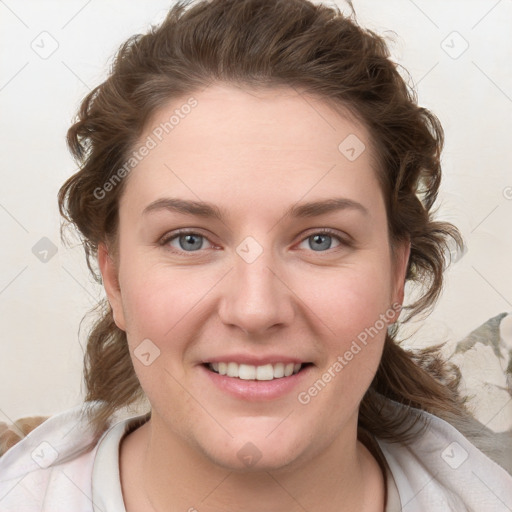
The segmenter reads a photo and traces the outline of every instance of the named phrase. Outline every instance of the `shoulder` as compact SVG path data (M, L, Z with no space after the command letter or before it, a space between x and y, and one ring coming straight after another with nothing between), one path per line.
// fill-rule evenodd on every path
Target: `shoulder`
M34 416L30 417L24 417L17 420L12 424L9 424L4 422L0 422L0 456L4 454L9 449L20 441L24 437L46 420L49 416Z
M422 410L420 413L426 421L427 426L418 437L408 443L394 443L377 439L396 484L403 507L432 511L459 510L512 510L512 475L489 457L453 426L446 421ZM406 406L392 402L397 408Z
M60 510L91 511L90 495L92 469L98 438L90 427L86 417L84 405L80 405L51 417L32 430L24 437L6 451L0 458L0 510L19 510L22 504L24 511L41 510L45 506L59 504L51 510Z

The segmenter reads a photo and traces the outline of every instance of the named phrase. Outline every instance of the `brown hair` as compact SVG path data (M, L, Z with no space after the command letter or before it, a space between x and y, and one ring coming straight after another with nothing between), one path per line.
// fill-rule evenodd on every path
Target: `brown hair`
M449 248L462 249L462 240L456 228L450 224L433 220L433 205L437 197L441 174L440 156L443 144L443 129L434 114L417 105L417 95L401 76L397 65L390 60L388 47L380 36L359 26L352 15L347 18L339 9L303 0L214 0L197 2L181 1L174 5L161 25L127 40L118 51L109 77L86 96L80 107L77 120L68 131L67 142L80 168L59 190L60 213L77 227L82 236L89 268L94 275L98 243L106 240L114 250L118 219L118 204L126 179L103 195L98 193L125 163L151 117L156 110L171 99L190 95L215 83L228 83L243 87L292 87L316 96L335 108L348 109L369 131L378 162L378 175L386 202L391 248L401 241L411 240L411 250L406 279L421 287L420 298L406 308L407 320L420 312L428 312L440 294ZM381 361L373 381L362 401L359 416L360 437L376 436L386 440L406 442L418 433L406 408L398 415L387 410L385 397L455 422L469 418L464 399L458 393L459 375L455 367L444 362L439 353L440 345L417 352L402 349L397 340L398 324L387 333ZM89 333L85 361L86 401L103 401L92 420L98 431L102 430L112 413L144 396L132 365L125 333L116 326L107 300L100 304L100 317Z

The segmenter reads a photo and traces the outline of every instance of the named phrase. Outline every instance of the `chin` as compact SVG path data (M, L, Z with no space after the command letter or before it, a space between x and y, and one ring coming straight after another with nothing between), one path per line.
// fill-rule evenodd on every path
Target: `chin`
M229 438L222 443L214 439L206 441L203 445L203 453L215 464L228 470L240 473L252 473L266 471L286 470L303 457L307 446L301 447L301 442L288 432L283 431L281 436L275 436L271 429L264 429L250 434L246 431L232 432L233 438ZM273 429L275 429L277 423L274 418Z
M234 457L232 452L207 454L212 462L218 466L230 471L241 474L250 473L274 472L276 471L291 470L298 457L288 451L281 453L269 453L265 456L256 446L249 442L236 451Z

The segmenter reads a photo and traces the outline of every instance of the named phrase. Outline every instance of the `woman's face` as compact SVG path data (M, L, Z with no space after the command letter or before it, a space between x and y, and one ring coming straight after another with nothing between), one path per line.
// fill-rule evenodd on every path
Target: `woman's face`
M102 245L98 257L117 326L126 331L135 370L152 407L152 425L162 438L170 435L216 464L231 468L279 468L310 459L332 445L355 441L358 406L377 369L388 324L396 320L397 303L401 303L408 247L399 248L394 267L391 257L384 200L376 177L368 132L319 101L290 89L251 91L216 85L192 96L196 101L174 101L157 113L140 140L150 149L128 176L119 209L119 258L115 267ZM291 363L306 365L296 375L281 377ZM222 372L227 362L228 376L212 372L207 363Z

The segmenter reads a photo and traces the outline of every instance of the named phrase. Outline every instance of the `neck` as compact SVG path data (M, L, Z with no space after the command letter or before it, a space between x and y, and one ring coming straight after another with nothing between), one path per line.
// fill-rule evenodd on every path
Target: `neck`
M121 452L121 474L127 512L132 510L158 512L170 509L174 510L210 512L235 508L250 512L259 512L263 509L269 512L295 511L322 512L356 511L361 512L382 512L384 508L385 480L378 463L365 446L357 440L356 423L351 425L328 446L319 453L307 454L284 467L259 470L253 468L245 471L235 470L215 464L199 447L192 446L165 426L158 418L152 417L150 421L126 437L123 441ZM134 496L134 489L143 490L142 495Z

